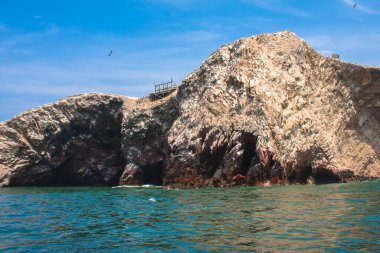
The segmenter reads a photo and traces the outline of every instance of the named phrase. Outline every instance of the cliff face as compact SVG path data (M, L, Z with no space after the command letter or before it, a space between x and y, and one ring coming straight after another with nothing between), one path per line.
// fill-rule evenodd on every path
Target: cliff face
M0 185L6 186L37 185L49 186L53 185L97 185L117 183L124 167L124 161L121 150L121 131L122 109L124 103L128 103L127 99L120 96L114 96L98 94L86 94L67 98L50 105L46 105L20 115L10 120L0 124Z
M173 124L168 140L171 151L166 169L165 180L166 184L189 183L210 184L210 178L214 184L234 184L249 183L267 180L277 181L304 182L309 178L318 182L340 181L353 176L380 176L379 150L380 146L380 69L353 65L321 56L293 33L283 32L246 38L223 47L210 56L202 66L183 81L178 96L181 106L181 115Z
M183 187L239 185L254 185L271 182L278 183L315 181L321 183L380 176L380 69L354 65L321 56L293 33L283 32L240 39L217 50L194 72L185 79L177 92L159 102L137 103L122 96L95 94L90 94L73 97L33 110L0 124L0 185L40 185L127 184L144 184L149 183Z

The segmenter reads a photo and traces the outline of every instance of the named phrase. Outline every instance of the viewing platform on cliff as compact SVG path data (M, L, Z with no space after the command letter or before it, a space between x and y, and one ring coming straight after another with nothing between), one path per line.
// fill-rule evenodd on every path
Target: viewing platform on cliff
M163 98L169 95L179 88L178 87L178 86L172 79L168 82L161 83L157 84L154 84L155 90L155 92L150 94L149 96L151 101L155 101Z

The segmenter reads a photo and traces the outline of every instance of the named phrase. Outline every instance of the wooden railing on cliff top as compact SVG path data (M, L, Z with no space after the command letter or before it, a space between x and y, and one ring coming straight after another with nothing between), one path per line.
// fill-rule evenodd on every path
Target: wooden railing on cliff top
M150 93L150 97L151 101L155 101L159 99L161 99L169 95L173 92L178 88L178 86L172 79L168 82L166 82L158 84L154 84L155 88L155 92L151 94Z

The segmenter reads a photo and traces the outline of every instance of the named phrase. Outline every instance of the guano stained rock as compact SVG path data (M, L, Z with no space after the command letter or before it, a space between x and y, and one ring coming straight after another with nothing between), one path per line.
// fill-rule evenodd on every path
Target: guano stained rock
M123 96L102 94L86 94L75 96L26 112L0 124L0 186L39 185L102 185L125 184L157 184L174 187L228 186L298 183L326 183L380 177L380 69L376 67L366 67L347 63L320 55L292 32L279 32L240 39L217 50L195 71L184 79L177 92L159 101L151 102L136 101Z

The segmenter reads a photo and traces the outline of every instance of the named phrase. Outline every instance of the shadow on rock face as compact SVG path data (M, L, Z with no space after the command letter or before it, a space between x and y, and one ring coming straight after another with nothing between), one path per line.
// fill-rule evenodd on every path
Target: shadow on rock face
M139 167L133 164L128 164L125 168L123 173L120 178L120 185L143 185L148 184L160 186L163 185L163 160L158 162L149 164Z
M140 185L145 184L162 185L166 166L167 158L171 152L168 143L168 135L173 123L177 118L179 114L179 106L177 98L172 96L163 103L159 102L150 107L142 109L132 110L125 114L122 125L121 136L123 155L126 162L126 166L120 180L120 185Z

